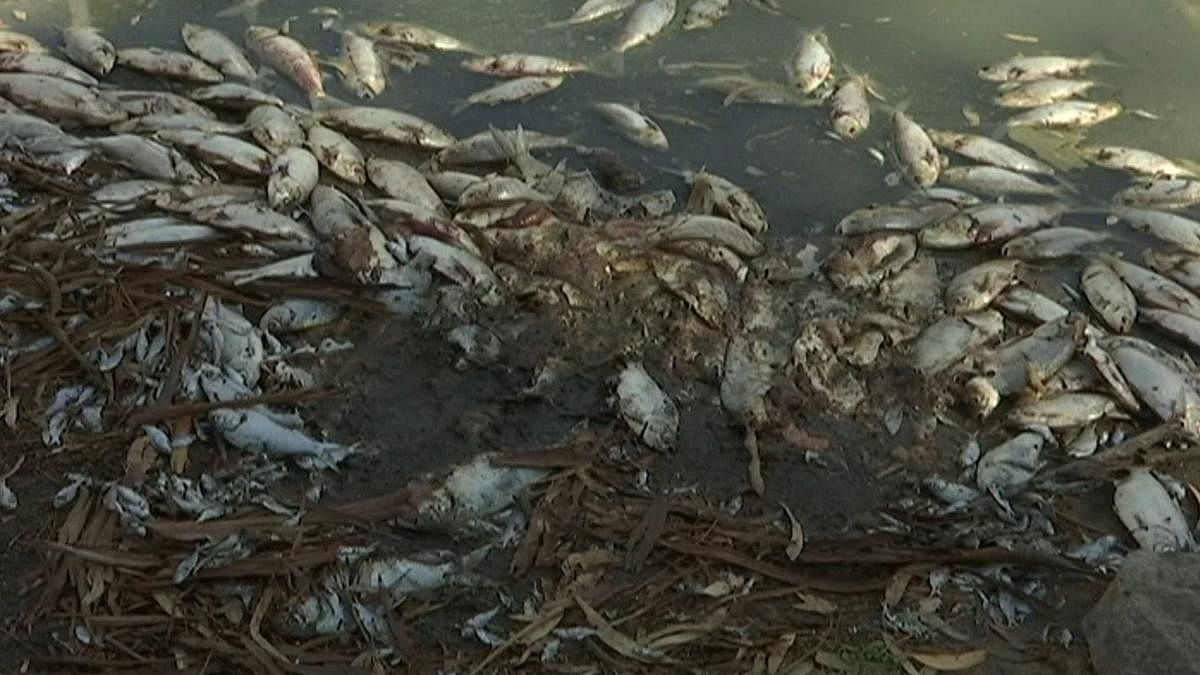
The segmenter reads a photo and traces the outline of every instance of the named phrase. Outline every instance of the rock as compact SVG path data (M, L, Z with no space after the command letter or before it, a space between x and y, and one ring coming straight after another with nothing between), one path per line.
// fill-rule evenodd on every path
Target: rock
M1099 675L1181 675L1200 672L1200 624L1195 620L1200 608L1200 555L1183 553L1155 553L1137 551L1127 557L1119 573L1101 599L1085 618L1084 626L1094 670Z

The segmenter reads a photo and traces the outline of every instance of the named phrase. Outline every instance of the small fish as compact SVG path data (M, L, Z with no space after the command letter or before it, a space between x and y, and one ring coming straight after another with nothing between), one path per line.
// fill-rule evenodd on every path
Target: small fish
M480 50L469 44L439 31L418 24L403 22L374 22L365 24L361 28L362 32L380 42L391 44L399 44L420 49L430 49L439 51L462 52L478 54Z
M585 72L589 69L586 64L554 57L520 53L505 53L496 55L471 57L462 61L462 67L469 71L482 74L505 77L548 76Z
M1069 256L1080 255L1083 249L1106 241L1110 238L1108 234L1084 228L1059 226L1040 230L1010 240L1002 247L1001 252L1003 256L1028 260L1049 260Z
M815 91L828 79L832 72L832 56L828 47L828 39L823 32L805 32L785 65L790 82L803 94L810 94Z
M673 19L677 10L677 0L644 0L633 9L626 24L613 43L612 48L618 52L624 52L649 41L663 31Z
M152 48L128 48L118 50L116 60L118 65L151 75L181 79L204 83L217 83L224 79L222 74L203 61L188 54L180 52L151 47Z
M1033 108L1051 104L1081 96L1097 84L1094 80L1087 80L1050 78L1024 83L1011 83L1001 86L1002 94L993 100L997 105L1007 108Z
M458 113L472 105L485 105L490 106L525 101L545 94L558 88L565 80L561 76L541 77L530 76L509 80L470 95L465 102L456 106L454 113Z
M387 78L383 62L380 58L373 41L349 30L341 32L341 60L336 66L344 83L358 98L371 99L381 94L386 88Z
M1093 261L1084 268L1081 278L1081 287L1088 302L1108 327L1118 333L1127 333L1132 327L1138 312L1137 302L1132 291L1115 271L1103 261Z
M1056 172L1053 167L1007 145L983 136L931 129L927 132L938 146L974 161L1018 172L1046 175L1052 175Z
M185 23L180 31L187 49L201 59L220 70L223 76L249 81L256 77L256 70L239 47L225 35L219 31L192 23Z
M564 20L549 23L545 27L557 27L591 22L624 11L635 4L638 0L586 0L570 17Z
M1157 153L1139 149L1120 146L1081 145L1078 149L1081 156L1097 166L1118 170L1155 178L1196 178L1195 172Z
M664 452L673 451L677 442L679 423L679 411L673 400L647 372L641 363L631 362L625 366L618 378L614 402L621 417L642 442L652 449Z
M1070 128L1091 127L1112 119L1121 113L1123 109L1120 103L1113 101L1099 102L1068 100L1037 107L1012 117L1005 123L1011 127L1025 126L1055 128Z
M361 150L345 136L325 126L318 124L308 128L307 146L322 166L339 178L355 185L364 185L366 181L366 160Z
M1073 77L1096 65L1111 65L1109 61L1097 56L1079 57L1055 56L1027 56L1019 55L1000 62L980 68L978 72L979 77L986 80L998 82L1026 82L1051 78Z
M978 264L958 274L948 283L945 294L946 305L956 314L964 314L985 309L1005 290L1018 282L1022 265L1020 261L1008 259L997 259Z
M980 166L960 166L950 167L941 171L939 181L947 185L979 194L1000 197L1011 195L1062 196L1063 190L1060 186L1044 184L1021 173L1011 170L994 166L978 165Z
M730 9L731 0L695 0L685 12L682 24L682 28L686 31L710 28L727 15Z
M274 158L271 165L267 188L268 202L271 208L282 211L304 203L318 183L319 175L319 162L309 151L301 147L293 146L283 151Z
M597 103L592 106L602 117L616 128L625 137L642 146L657 150L664 151L669 150L669 143L665 133L656 121L626 105L615 103Z
M1183 250L1195 254L1200 254L1200 222L1176 214L1154 210L1125 207L1114 207L1112 214L1128 223L1135 229L1150 234Z
M63 29L64 51L72 62L98 77L103 77L109 73L115 64L116 58L116 48L96 28L88 27L71 27Z
M928 133L902 111L897 111L892 114L893 130L893 143L900 170L918 187L929 187L938 181L942 165L941 156Z
M320 72L315 61L308 50L302 44L272 28L261 26L250 26L245 32L245 41L251 52L262 62L293 82L313 100L324 99L326 95Z
M850 75L838 83L830 100L830 116L832 127L841 138L849 140L858 136L869 127L871 116L871 109L868 97L868 87L865 77L861 75Z

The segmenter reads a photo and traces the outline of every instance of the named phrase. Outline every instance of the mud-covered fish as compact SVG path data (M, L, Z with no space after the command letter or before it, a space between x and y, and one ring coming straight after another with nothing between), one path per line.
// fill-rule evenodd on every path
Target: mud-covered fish
M976 483L983 492L997 491L1001 493L1024 485L1034 476L1042 464L1039 459L1045 440L1041 434L1031 431L1025 431L1014 436L1003 443L988 450L981 458L976 469Z
M192 23L185 23L181 29L181 36L189 51L202 60L218 69L224 76L248 81L256 78L256 71L240 47L224 34L216 30Z
M647 372L640 362L627 364L618 377L615 395L615 404L622 419L647 446L661 452L669 452L673 450L677 441L679 422L679 412L673 400Z
M1121 104L1114 101L1099 102L1067 100L1034 108L1009 118L1007 125L1011 127L1024 126L1055 128L1077 128L1094 126L1114 118L1124 110Z
M320 72L314 59L308 49L294 39L268 27L262 26L250 26L245 33L245 41L249 50L262 62L293 82L313 100L325 98L326 94Z
M286 149L276 156L271 164L267 187L268 202L271 207L278 210L284 210L304 203L318 183L319 177L319 162L309 151L301 147L295 146Z
M830 256L825 262L826 274L836 287L864 290L877 286L886 278L900 271L914 258L917 250L916 238L909 233L883 231L849 242Z
M618 52L623 52L647 42L662 32L673 19L677 9L677 0L643 0L630 13L627 21L615 40L611 48Z
M1011 83L1015 86L1001 85L1002 94L993 99L998 106L1009 108L1033 108L1043 106L1081 96L1096 85L1094 80L1050 78L1024 83Z
M63 30L64 51L69 59L74 63L97 77L102 77L108 74L116 63L116 48L96 28L88 27L70 27Z
M956 314L963 314L979 311L988 307L994 299L1009 287L1017 283L1023 266L1020 261L1008 259L996 259L973 266L955 276L947 285L945 299L947 307Z
M918 187L928 187L937 182L941 171L942 158L929 134L903 111L895 111L892 116L893 144L900 171Z
M982 79L998 82L1027 82L1052 78L1064 78L1079 75L1094 66L1110 63L1099 56L1076 57L1064 56L1027 56L1020 55L980 68L978 74Z
M805 32L785 65L789 80L802 94L810 94L815 91L828 79L832 72L832 56L828 47L828 38L822 32Z
M705 171L690 173L685 175L692 188L687 205L688 210L695 213L714 213L730 219L738 223L751 233L760 234L768 230L768 222L762 206L744 189L725 178Z
M366 181L366 159L361 150L344 135L323 125L317 124L308 128L307 146L322 166L339 178L355 185L364 185Z
M624 136L638 144L652 149L664 151L669 149L669 143L665 133L657 122L631 107L618 103L597 103L592 106L598 113Z

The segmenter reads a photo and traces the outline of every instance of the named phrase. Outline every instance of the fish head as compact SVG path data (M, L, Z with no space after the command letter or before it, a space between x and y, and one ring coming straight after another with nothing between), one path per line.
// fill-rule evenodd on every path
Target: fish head
M975 376L964 385L964 398L974 414L983 419L989 416L998 406L1001 399L1000 394L988 378L981 376Z

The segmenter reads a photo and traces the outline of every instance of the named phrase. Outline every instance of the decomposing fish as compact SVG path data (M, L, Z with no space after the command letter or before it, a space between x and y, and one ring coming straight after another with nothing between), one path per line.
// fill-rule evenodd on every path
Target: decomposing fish
M1063 205L1054 203L1042 204L1003 203L999 204L982 204L964 209L926 226L920 230L919 237L922 245L940 249L958 249L1001 242L1047 225L1054 224L1067 208Z
M955 276L947 285L945 298L948 308L956 314L962 314L984 310L1002 292L1019 281L1019 274L1023 267L1021 261L1006 259L996 259L973 266Z
M0 72L20 72L43 75L67 80L88 86L96 86L99 82L86 71L51 56L44 54L25 52L0 52Z
M1196 406L1200 405L1200 395L1195 386L1196 374L1188 364L1174 357L1145 340L1127 336L1117 336L1102 340L1101 345L1110 353L1129 385L1140 399L1163 421L1171 421L1182 415L1186 417L1194 416Z
M300 430L287 427L257 410L245 408L240 409L220 408L209 413L209 419L215 428L230 445L244 451L292 458L304 465L316 468L333 468L350 454L351 449L336 443L317 441Z
M222 233L215 228L167 216L158 216L119 223L105 228L104 239L107 244L118 249L169 244L176 245L214 240L222 237Z
M1146 264L1155 271L1166 276L1193 291L1200 291L1200 257L1184 254L1174 254L1148 249L1143 255Z
M1027 82L1052 78L1060 78L1076 76L1096 65L1107 65L1111 63L1099 56L1076 57L1062 56L1029 56L1020 55L980 68L978 74L982 79L998 82Z
M446 144L436 157L438 164L445 165L484 164L510 160L512 158L495 139L494 134L489 130ZM529 130L521 129L527 151L544 150L567 147L572 144L567 138Z
M405 162L372 157L366 161L367 175L372 184L390 197L410 202L426 208L441 215L448 215L440 197L423 174Z
M364 185L366 181L366 159L361 150L344 135L325 126L317 124L309 127L307 137L307 147L318 160L321 165L339 178L355 185Z
M896 156L901 172L918 187L929 187L938 181L942 164L941 157L933 141L925 130L902 111L895 111L892 116L893 136L893 143Z
M244 126L206 117L200 117L183 114L152 114L133 118L113 125L109 128L116 133L129 133L152 134L159 131L181 129L224 134L239 134L245 131Z
M102 126L123 121L128 115L121 109L89 87L63 79L27 73L0 73L0 94L27 110L34 111L52 119L74 121L85 125Z
M547 24L547 27L553 27L586 23L608 16L622 12L635 4L638 0L586 0L569 18Z
M179 114L216 119L216 113L206 107L187 98L170 92L160 91L120 90L100 90L101 98L124 111L129 116L141 116L157 114Z
M261 105L256 107L246 115L245 126L257 143L272 153L280 153L290 148L303 145L306 139L306 134L294 117L279 107L272 105Z
M359 98L371 99L381 94L386 89L387 79L385 67L373 41L347 29L341 33L341 60L335 64L344 84Z
M740 101L757 104L772 105L808 105L800 94L793 88L781 83L761 80L745 75L724 75L702 79L697 84L702 87L713 90L725 95L723 105L727 106Z
M805 32L785 65L790 82L803 94L810 94L818 89L828 79L832 72L832 56L828 47L828 39L823 32Z
M129 134L117 134L119 135L89 139L92 145L99 148L111 160L149 178L185 182L200 182L202 176L195 166L176 150L140 136Z
M1044 184L1022 173L996 166L977 165L975 166L956 166L943 169L940 174L939 181L947 185L979 194L1000 197L1012 195L1061 196L1064 190L1059 186Z
M1122 523L1142 549L1156 553L1193 552L1197 545L1187 518L1180 507L1150 470L1136 467L1125 480L1118 481L1114 494L1114 509Z
M1164 178L1197 177L1195 172L1160 154L1141 149L1111 145L1084 145L1077 147L1081 156L1097 166L1151 177Z
M343 315L344 307L339 303L309 298L293 298L274 304L263 313L259 321L260 328L275 333L288 333L307 330L334 322Z
M582 62L541 55L521 53L503 53L494 55L470 57L462 61L461 65L466 70L482 74L506 77L550 76L584 72L589 69L588 65Z
M273 245L281 245L285 242L290 243L293 250L308 251L313 249L316 243L314 234L307 226L287 216L275 212L265 203L257 201L248 203L231 203L206 207L192 211L192 217L198 222L225 230L254 235L269 240L273 240Z
M506 81L471 94L465 102L456 106L454 112L460 112L472 105L483 105L490 106L508 103L520 102L543 95L558 88L565 81L563 77L557 76L528 76Z
M245 40L248 48L259 60L293 82L314 101L325 98L326 94L322 78L315 61L308 50L302 44L272 28L261 26L250 26L245 32Z
M715 214L726 217L738 223L751 233L760 234L768 230L768 223L765 212L760 204L744 189L725 178L705 171L686 173L685 177L691 186L691 191L686 209L695 213Z
M1138 312L1137 303L1132 291L1115 271L1105 262L1097 260L1090 263L1084 268L1081 278L1081 287L1088 302L1108 327L1119 333L1126 333L1131 329Z
M1100 256L1114 270L1142 302L1160 308L1179 312L1200 318L1200 298L1182 286L1157 273L1114 256Z
M1093 80L1049 78L1008 86L1002 85L1000 95L993 100L998 106L1009 108L1033 108L1047 105L1084 95L1089 90L1097 84Z
M664 131L655 121L635 109L620 103L596 103L592 106L602 117L616 128L622 135L638 144L652 149L664 151L669 149L669 143Z
M848 236L884 231L917 231L931 224L952 216L959 210L955 205L944 203L936 203L916 208L905 206L869 206L858 209L845 216L840 220L835 229L838 234Z
M203 83L217 83L224 79L222 74L203 61L186 53L151 47L149 48L127 48L118 50L116 60L118 65L151 75L174 78Z
M871 119L871 107L868 98L868 85L864 75L849 75L837 84L830 99L830 116L832 128L842 139L854 139L869 127Z
M677 0L644 0L630 12L628 20L614 41L612 47L616 52L624 52L647 42L659 34L674 18L677 8Z
M1178 179L1154 179L1133 185L1118 192L1114 197L1114 202L1125 205L1172 209L1189 207L1200 203L1200 179L1180 178Z
M698 240L709 241L726 246L740 255L751 257L760 255L765 251L765 246L736 222L717 216L690 214L680 214L651 229L645 236L649 240L656 243L689 240Z
M1001 493L1023 485L1033 478L1041 465L1039 459L1045 440L1041 434L1030 431L1025 431L1014 436L1003 443L990 449L981 457L976 469L976 483L983 492L997 491Z
M345 106L322 111L317 116L320 122L343 132L366 139L414 146L426 149L442 149L455 143L456 139L445 131L420 117L388 108L357 106Z
M312 191L310 198L311 222L314 230L322 242L314 256L314 266L323 275L364 284L373 284L380 280L384 263L390 256L387 252L378 250L371 238L372 225L359 204L337 188L319 183Z
M283 107L282 99L245 84L237 83L222 83L193 90L189 96L194 100L211 106L239 110L247 110L264 105Z
M671 255L655 257L652 265L655 276L669 290L684 301L698 317L713 328L720 329L725 327L730 310L731 301L725 285L711 267L682 256Z
M674 450L677 440L679 421L679 412L673 400L647 372L641 363L632 362L627 364L618 377L615 394L615 404L622 419L647 446L661 452L669 452Z
M15 52L46 53L48 50L34 37L18 32L5 29L0 29L0 52Z
M935 375L959 362L971 351L1000 336L1004 328L1004 318L995 310L985 310L981 312L966 313L960 316L947 316L926 327L917 338L912 351L912 367L927 376Z
M1023 392L1030 384L1037 385L1054 374L1075 356L1077 348L1082 342L1087 322L1085 317L1076 313L1046 322L1029 334L1010 341L975 357L981 374L966 383L965 389L968 401L980 417L985 417L991 413L1002 398Z
M1149 308L1145 308L1139 314L1139 318L1186 344L1193 349L1200 349L1200 320L1192 316L1168 310Z
M456 52L481 53L479 49L463 41L431 28L413 23L389 21L365 23L361 27L362 32L380 42L392 44L399 44L420 49L427 49Z
M1028 126L1037 127L1060 128L1090 127L1112 119L1121 113L1123 109L1120 103L1113 101L1099 102L1066 100L1034 108L1010 118L1006 123L1010 127Z
M270 155L255 145L230 136L189 130L167 130L156 133L156 138L182 148L209 164L252 176L267 176L271 162Z
M993 301L993 306L1026 321L1042 324L1067 316L1069 310L1057 301L1043 294L1023 286L1015 286L1009 288Z
M984 136L940 130L928 130L928 134L938 146L972 160L1004 169L1024 173L1051 175L1055 173L1054 168L1047 164L1009 146Z
M731 0L695 0L685 12L682 24L684 30L693 30L710 28L729 13Z
M1010 240L1000 249L1003 256L1027 260L1046 260L1082 254L1084 249L1108 240L1110 236L1105 232L1079 227L1058 226L1035 231Z
M116 48L94 27L70 27L63 29L64 51L72 62L98 77L102 77L108 74L116 63Z
M309 151L301 147L293 146L283 151L274 158L271 165L267 188L268 202L272 208L282 210L296 206L306 201L318 182L319 176L319 161Z
M185 23L181 29L182 38L189 51L207 63L218 69L224 76L249 81L256 77L256 71L240 47L220 31L192 23Z
M832 282L839 288L863 290L875 287L887 277L898 272L914 258L917 250L916 238L910 233L884 231L865 236L852 242L830 255L825 264L826 272Z
M1127 207L1116 207L1112 209L1113 215L1128 223L1135 229L1152 235L1184 251L1195 254L1200 254L1200 222L1176 214L1160 211Z
M1009 423L1019 428L1042 427L1057 429L1077 427L1089 423L1116 412L1117 406L1111 397L1101 394L1081 392L1062 392L1037 400L1023 402L1008 415Z

